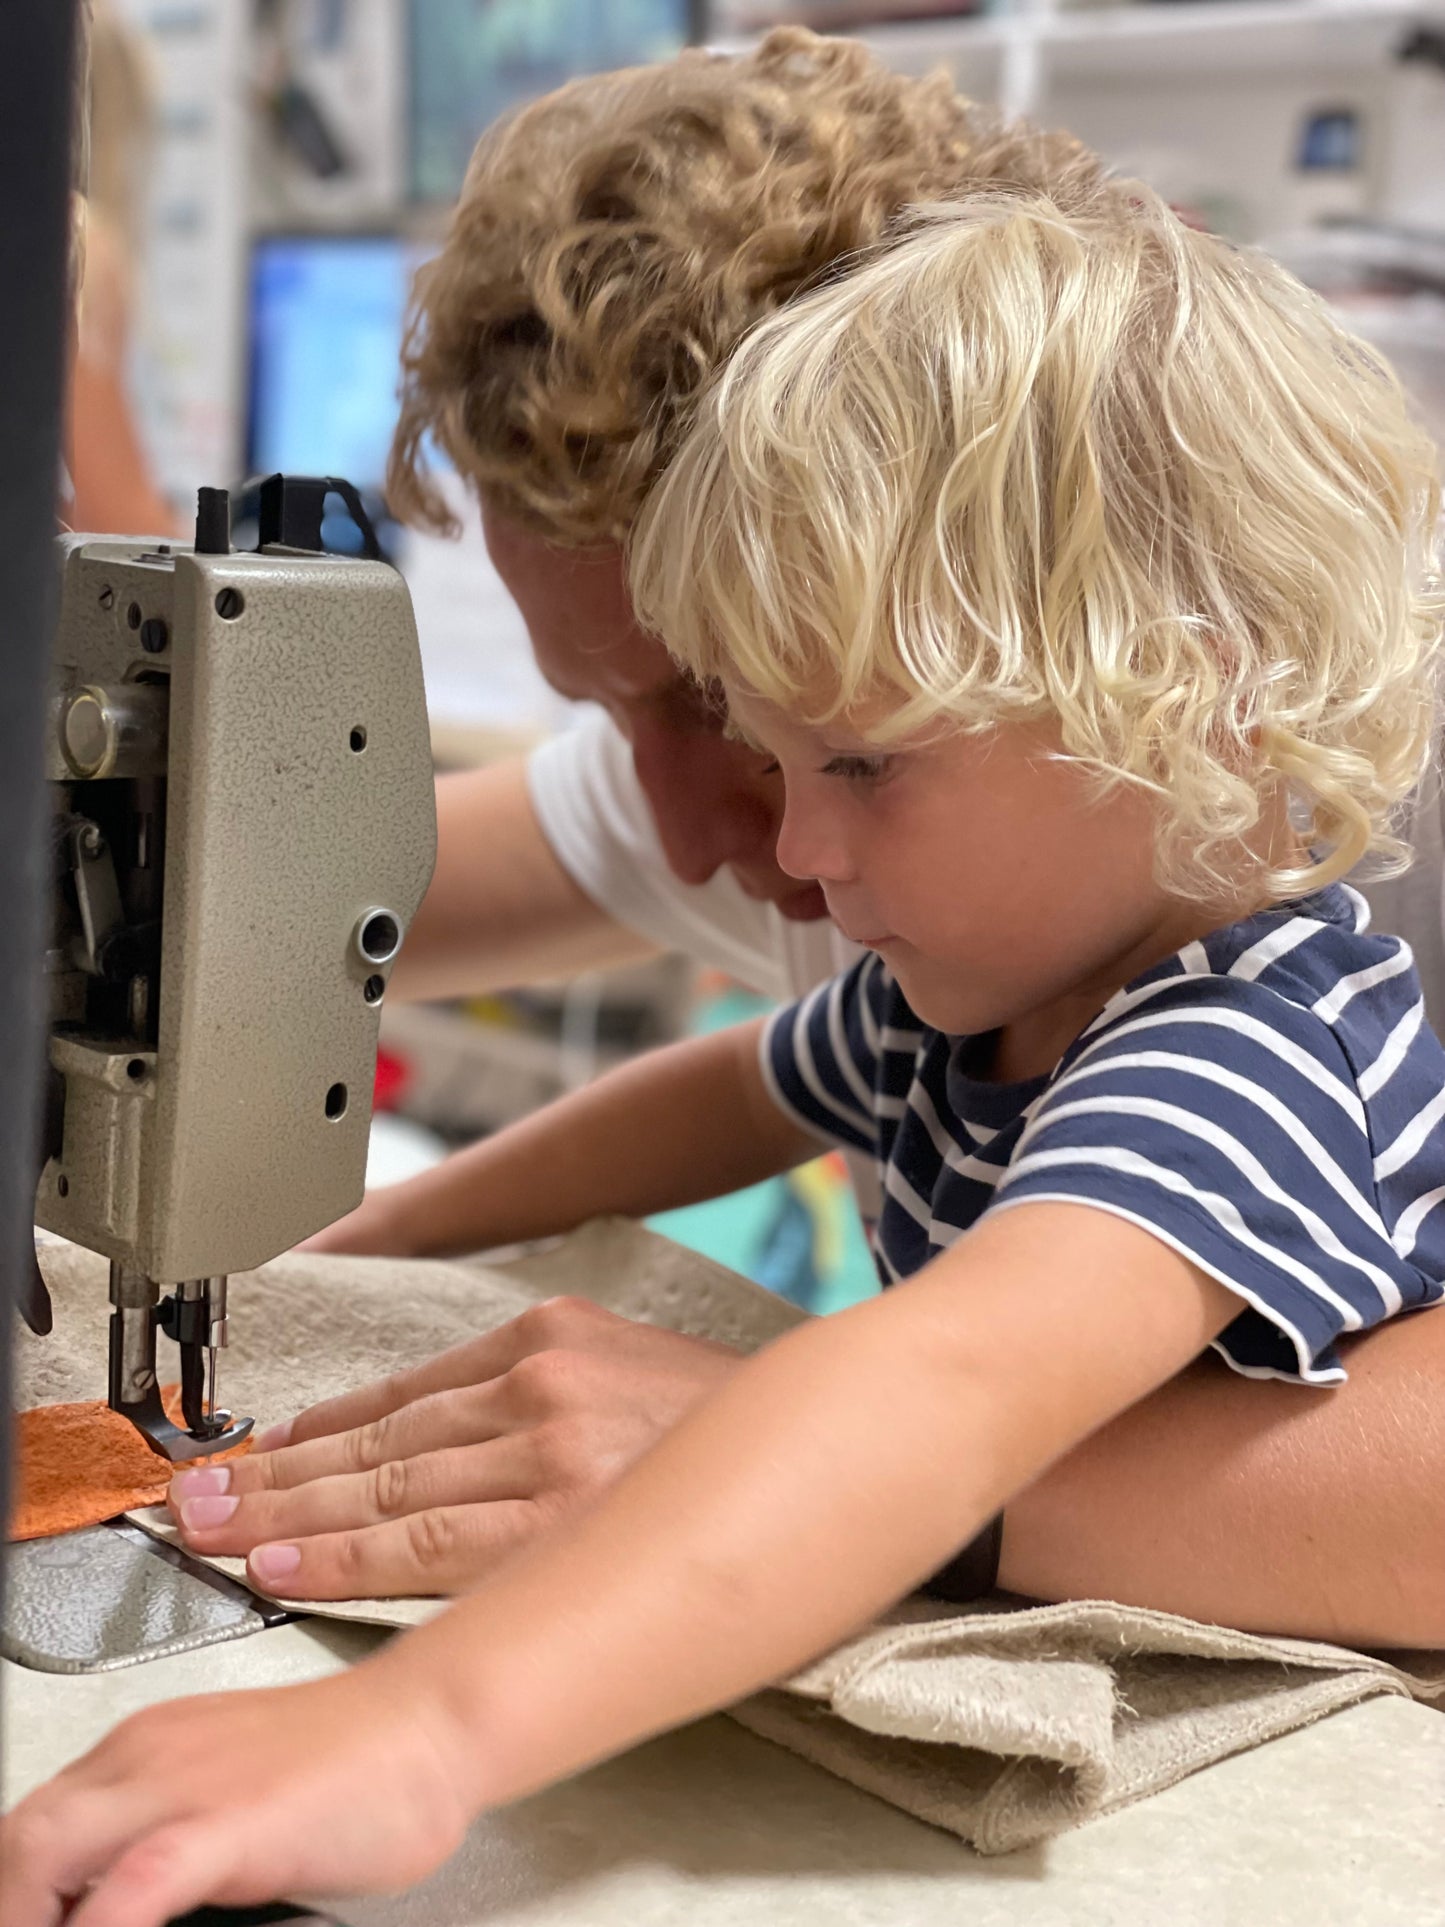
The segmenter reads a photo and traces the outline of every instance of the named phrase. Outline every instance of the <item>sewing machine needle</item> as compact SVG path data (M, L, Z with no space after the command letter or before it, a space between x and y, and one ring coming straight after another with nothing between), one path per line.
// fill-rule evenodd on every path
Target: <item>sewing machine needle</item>
M217 1349L214 1345L209 1348L209 1407L208 1416L213 1422L218 1406L216 1382L217 1372Z

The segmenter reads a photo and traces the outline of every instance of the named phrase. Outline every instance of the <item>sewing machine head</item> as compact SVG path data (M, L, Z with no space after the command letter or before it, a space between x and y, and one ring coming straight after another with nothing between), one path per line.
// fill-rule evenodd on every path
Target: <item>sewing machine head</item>
M62 538L53 726L45 755L54 798L55 918L48 963L51 1062L36 1222L111 1259L110 1400L169 1459L194 1459L237 1443L252 1427L216 1405L216 1360L227 1334L226 1275L256 1267L351 1209L362 1197L380 1004L405 929L430 879L436 835L429 743L415 627L405 583L385 562L320 554L321 503L335 482L274 476L263 486L261 544L253 554L231 552L225 494L203 489L195 548L71 534ZM182 1424L162 1409L156 1343L162 1333L180 1347ZM37 1270L22 1309L34 1330L50 1329L49 1297Z

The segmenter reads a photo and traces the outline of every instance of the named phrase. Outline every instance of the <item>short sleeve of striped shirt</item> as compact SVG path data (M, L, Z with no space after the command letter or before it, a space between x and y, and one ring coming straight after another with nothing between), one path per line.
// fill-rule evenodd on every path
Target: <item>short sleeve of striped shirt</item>
M1317 1014L1255 983L1222 974L1181 978L1093 1027L1073 1046L1028 1119L993 1199L992 1210L1041 1199L1087 1202L1147 1228L1240 1295L1247 1306L1215 1343L1231 1365L1247 1375L1296 1377L1321 1385L1345 1377L1333 1345L1341 1334L1375 1325L1410 1302L1412 1279L1392 1243L1377 1200L1376 1165L1367 1108L1338 1036Z
M880 1152L877 1085L884 1030L888 1021L889 983L876 955L869 954L842 975L823 984L801 1000L774 1013L765 1030L761 1050L763 1072L774 1101L806 1129L825 1140L878 1156Z

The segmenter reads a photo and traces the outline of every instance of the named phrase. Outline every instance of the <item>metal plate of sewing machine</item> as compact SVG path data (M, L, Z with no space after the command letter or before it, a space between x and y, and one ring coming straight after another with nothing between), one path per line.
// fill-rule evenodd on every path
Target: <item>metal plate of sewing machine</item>
M67 1534L12 1546L7 1557L7 1590L0 1632L0 1654L34 1670L68 1674L108 1671L255 1634L290 1617L279 1608L120 1520Z

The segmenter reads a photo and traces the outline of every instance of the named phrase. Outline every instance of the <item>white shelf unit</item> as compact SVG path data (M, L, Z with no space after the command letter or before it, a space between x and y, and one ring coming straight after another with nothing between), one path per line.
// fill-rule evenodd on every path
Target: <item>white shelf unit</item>
M1173 200L1199 204L1206 215L1245 238L1276 233L1326 215L1367 213L1445 229L1445 72L1424 63L1401 64L1395 56L1416 29L1445 35L1445 0L1180 0L1175 4L1060 5L1057 0L1015 0L1013 5L988 13L859 27L853 32L894 69L919 75L944 65L962 92L1016 114L1074 131L1123 169L1151 179ZM1360 162L1348 176L1303 175L1295 165L1301 131L1310 113L1330 109L1353 111L1362 130ZM752 34L718 40L734 50L757 40Z
M850 32L899 71L923 73L941 64L965 71L996 64L1001 74L1000 102L1015 113L1037 112L1039 84L1057 76L1088 75L1105 77L1259 73L1271 69L1348 69L1389 59L1403 38L1418 26L1445 32L1445 8L1435 0L1177 0L1177 4L1111 3L1068 7L1053 0L1015 0L1015 4L986 13L859 26ZM735 49L757 38L752 34L719 39L718 46Z
M225 484L233 477L241 438L244 405L243 240L247 222L246 107L247 10L234 0L115 0L118 14L143 33L157 120L146 224L147 250L131 375L140 394L148 451L161 485L179 505L192 505L200 483Z

